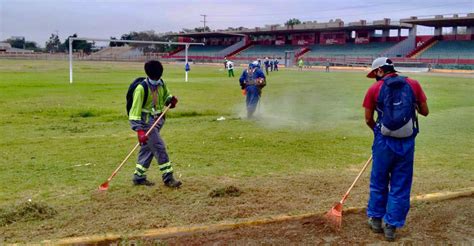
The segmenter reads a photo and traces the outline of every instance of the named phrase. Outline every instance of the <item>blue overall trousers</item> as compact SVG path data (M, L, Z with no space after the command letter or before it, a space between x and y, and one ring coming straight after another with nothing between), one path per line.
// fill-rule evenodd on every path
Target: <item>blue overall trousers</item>
M402 227L405 223L406 217L410 207L410 194L412 182L415 140L416 133L411 137L400 139L385 136L381 134L379 127L375 127L374 132L374 140L372 148L373 159L373 163L370 180L370 195L367 210L367 216L377 218L383 218L384 222L395 227Z

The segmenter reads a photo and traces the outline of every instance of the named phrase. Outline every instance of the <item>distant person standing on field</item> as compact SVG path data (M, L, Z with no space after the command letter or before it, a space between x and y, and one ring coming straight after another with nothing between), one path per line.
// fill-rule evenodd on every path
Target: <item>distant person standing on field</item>
M304 62L302 58L300 58L298 62L299 71L302 71L303 70Z
M418 81L397 74L392 61L385 57L374 59L372 66L372 70L366 77L377 79L375 83L369 88L364 98L365 118L366 123L374 133L374 139L372 149L373 162L370 180L370 193L367 210L370 228L377 233L384 233L387 241L394 241L396 228L403 227L410 207L410 195L412 182L415 142L415 138L419 131L417 112L424 116L428 115L429 111L427 103L427 98ZM378 117L374 122L374 111L377 111ZM382 219L385 225L382 226Z
M279 62L277 58L275 58L273 63L274 65L274 70L277 71L278 71L278 64Z
M264 61L265 71L265 73L268 77L269 71L269 67L270 65L268 57L266 57Z
M228 72L228 77L234 77L234 64L233 62L229 60L226 65Z

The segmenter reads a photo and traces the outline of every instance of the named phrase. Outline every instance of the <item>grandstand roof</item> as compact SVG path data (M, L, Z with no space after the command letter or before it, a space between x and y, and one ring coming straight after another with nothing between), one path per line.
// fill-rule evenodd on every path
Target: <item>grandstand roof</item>
M227 37L243 36L243 34L231 32L197 32L193 33L182 33L170 35L171 36L191 37L196 37L194 38L203 37L209 38L216 37L220 38Z
M428 18L418 19L419 18L404 19L400 20L401 22L411 24L433 27L442 27L465 26L474 26L474 13L470 13L472 14L468 14L465 16L460 17L457 15L453 15L448 17L442 16L444 15L439 15Z
M306 25L302 24L291 27L284 26L261 28L255 28L238 31L205 32L193 33L187 33L177 34L173 36L192 37L226 37L238 35L263 34L284 34L293 33L316 32L314 31L323 32L346 31L361 30L365 30L369 31L372 30L395 29L408 29L413 28L411 24L402 23L384 24L386 23L364 24L357 24L351 23L348 25L337 26L317 25Z

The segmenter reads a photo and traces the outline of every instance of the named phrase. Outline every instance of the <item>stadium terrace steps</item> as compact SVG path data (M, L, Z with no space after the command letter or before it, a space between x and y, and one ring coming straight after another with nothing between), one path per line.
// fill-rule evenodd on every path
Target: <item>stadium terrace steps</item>
M312 50L304 55L306 57L331 57L342 56L361 57L365 57L378 56L384 51L396 44L395 42L385 42L383 43L355 44L353 43L329 45L313 45L309 47Z
M262 58L267 57L279 57L283 58L285 55L285 51L293 51L295 54L295 58L302 57L335 57L339 56L360 57L368 57L377 56L394 45L396 42L387 42L383 43L356 44L352 43L338 45L314 45L310 46L288 45L261 45L248 43L226 55L222 55L224 50L229 50L230 46L215 45L197 46L190 46L188 53L189 56L194 56L225 57L223 56L238 58L252 57L252 59L258 57ZM173 56L184 56L186 51L182 50L172 55Z
M251 47L252 47L253 44L250 42L251 43L247 43L235 50L227 54L226 56L230 57L234 57L236 56L243 51Z
M423 44L417 47L406 56L406 57L411 58L415 58L420 54L434 45L438 41L438 37L434 36L424 42Z
M410 36L388 48L380 53L380 56L393 57L405 57L411 52L415 49L416 36L414 35L410 35Z
M236 57L262 57L260 58L267 57L284 57L285 55L285 51L290 51L288 50L295 51L301 49L301 46L293 45L254 45L246 49L239 53Z
M418 58L455 58L470 59L474 59L474 39L469 41L440 41L438 42L428 49L425 50L418 55Z
M207 45L205 46L191 45L188 50L188 56L217 56L218 53L222 50L228 47L229 46L221 45ZM172 56L185 56L185 50L181 50Z
M90 56L94 58L102 58L119 57L123 57L130 53L134 53L133 51L135 48L128 46L124 46L120 47L108 47L100 50L91 54Z
M247 43L247 39L244 39L218 52L217 55L223 57L229 56L229 57L240 52L241 50L245 49L251 45L251 43Z
M427 45L422 45L425 46L412 54L413 55L407 56L410 58L416 58L425 51L437 44L438 41L436 40Z
M185 50L185 47L181 45L175 50L168 53L170 54L167 55L171 56L175 55L180 52Z

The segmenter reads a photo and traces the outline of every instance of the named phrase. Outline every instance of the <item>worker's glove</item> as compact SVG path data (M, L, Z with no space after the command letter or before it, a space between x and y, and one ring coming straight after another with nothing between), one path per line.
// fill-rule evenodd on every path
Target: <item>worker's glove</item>
M266 86L266 80L263 78L258 78L257 81L257 86L261 89Z
M240 85L242 90L246 89L246 83L241 83Z
M142 145L146 144L146 143L148 139L144 130L138 130L137 133L139 143Z
M177 103L178 103L178 101L177 97L173 96L171 97L170 97L166 100L165 104L166 106L170 105L170 108L175 108Z

